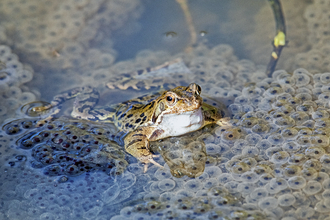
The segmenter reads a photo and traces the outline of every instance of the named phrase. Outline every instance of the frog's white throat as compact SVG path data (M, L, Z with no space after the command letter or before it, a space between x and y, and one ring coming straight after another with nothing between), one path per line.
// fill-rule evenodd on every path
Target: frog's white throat
M160 139L173 136L179 136L199 129L203 126L204 122L204 120L203 113L201 108L192 111L188 111L180 114L167 114L163 115L160 122L157 127L158 128L163 130L164 132L156 139Z

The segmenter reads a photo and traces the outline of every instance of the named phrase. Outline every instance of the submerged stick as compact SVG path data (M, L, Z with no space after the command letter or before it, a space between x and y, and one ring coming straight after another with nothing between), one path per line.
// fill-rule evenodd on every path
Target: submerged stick
M192 50L192 46L196 43L197 39L197 36L195 28L192 20L192 16L191 15L188 7L188 3L187 0L176 0L176 2L180 5L182 10L183 10L186 21L187 25L188 23L188 27L190 34L190 38L191 36L190 42L186 49L187 52L189 52Z
M275 69L278 60L280 56L281 52L283 48L286 44L286 30L285 21L281 5L280 0L267 0L269 1L274 14L276 25L276 36L274 37L273 46L273 51L272 51L270 60L267 67L266 73L268 77L272 77L271 76Z

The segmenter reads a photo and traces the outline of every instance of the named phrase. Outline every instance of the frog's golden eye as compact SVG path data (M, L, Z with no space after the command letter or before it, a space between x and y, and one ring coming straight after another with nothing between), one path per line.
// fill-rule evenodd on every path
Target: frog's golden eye
M175 97L171 96L173 95L168 95L166 98L167 101L169 105L171 105L175 103Z
M201 87L200 86L196 84L196 94L199 95L201 94Z
M187 87L187 91L188 90L190 89L194 94L200 95L201 93L201 88L198 84L192 83Z

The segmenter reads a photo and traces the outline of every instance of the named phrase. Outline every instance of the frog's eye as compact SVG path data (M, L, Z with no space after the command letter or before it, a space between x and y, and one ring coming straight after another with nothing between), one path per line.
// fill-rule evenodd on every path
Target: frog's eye
M194 83L192 83L186 88L192 90L192 92L198 95L202 94L201 93L201 88L198 84Z
M201 93L201 87L200 86L196 84L196 91L195 91L197 95L200 95Z
M166 99L169 105L170 103L170 105L174 104L175 100L175 97L174 97L170 95L169 94L166 98Z

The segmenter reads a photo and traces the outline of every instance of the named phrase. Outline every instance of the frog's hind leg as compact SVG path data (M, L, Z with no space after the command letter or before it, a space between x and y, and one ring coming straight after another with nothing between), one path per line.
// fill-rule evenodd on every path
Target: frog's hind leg
M40 106L32 108L31 112L32 111L37 113L41 113L46 111L50 111L45 119L40 120L37 124L37 126L40 126L48 121L52 120L55 115L59 113L62 107L62 105L64 102L77 96L84 88L78 87L76 88L74 88L55 96L51 102L51 103L45 106Z
M80 92L76 97L74 102L73 109L71 116L75 118L78 118L90 120L94 119L95 115L94 108L97 104L100 96L98 91L94 88L90 87L83 87Z
M72 117L92 121L113 122L113 120L116 110L113 106L97 107L96 109L95 106L97 105L100 96L98 91L94 88L90 87L84 87L80 93L76 96L74 103L73 110L71 114Z

